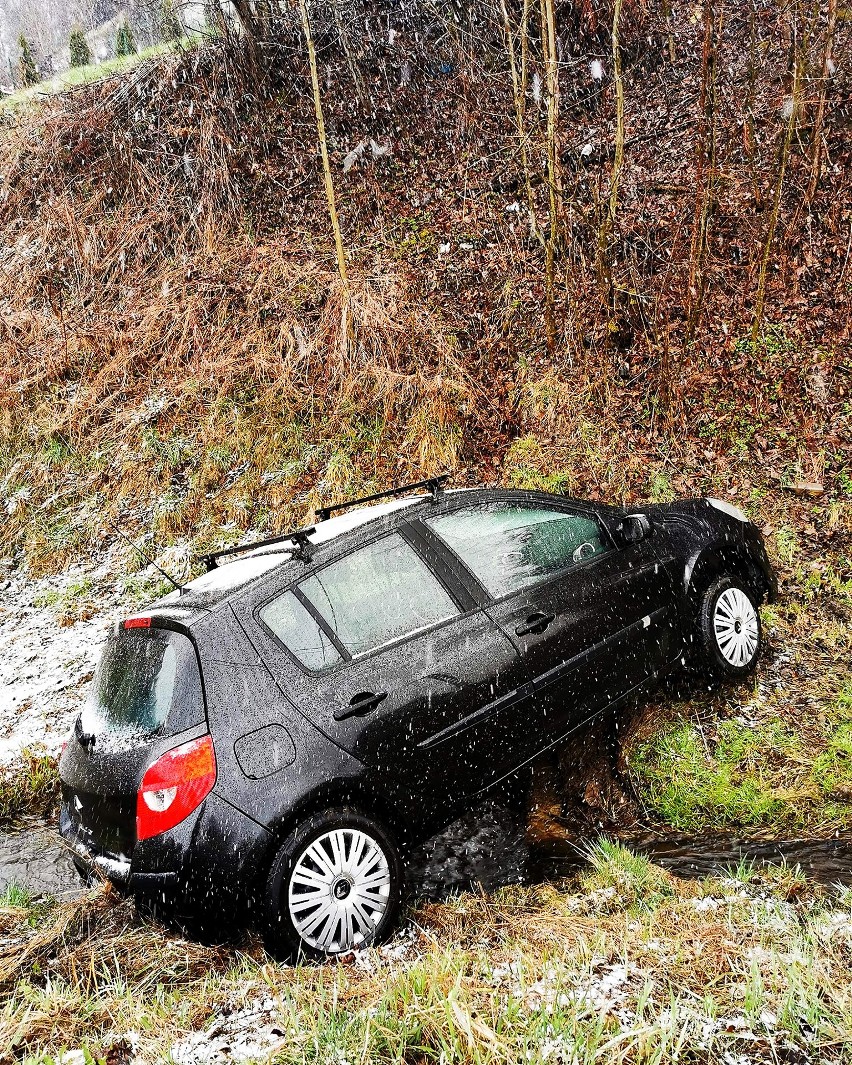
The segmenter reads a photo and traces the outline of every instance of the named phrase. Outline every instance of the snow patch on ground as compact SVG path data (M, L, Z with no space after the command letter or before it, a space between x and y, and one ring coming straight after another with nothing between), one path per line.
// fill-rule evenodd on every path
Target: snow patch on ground
M267 1061L288 1042L288 1033L275 1022L277 1010L275 1001L270 998L260 1002L252 1003L229 1014L216 1016L207 1028L190 1034L171 1047L171 1057L177 1065L222 1065L229 1062Z
M7 559L0 560L0 768L15 762L25 748L42 744L50 753L57 753L84 701L109 626L128 609L122 576L128 571L123 549L114 549L95 563L71 565L62 574L36 579ZM69 608L71 616L84 604L80 621L61 616Z

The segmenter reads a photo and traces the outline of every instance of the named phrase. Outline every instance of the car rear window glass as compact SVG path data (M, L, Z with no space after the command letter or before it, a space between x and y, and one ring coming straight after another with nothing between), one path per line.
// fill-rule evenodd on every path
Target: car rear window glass
M583 562L608 549L598 522L589 517L545 508L495 501L458 510L448 514L427 518L426 522L464 562L493 597L498 598L532 585L555 573Z
M342 659L338 651L312 615L291 591L265 606L259 613L260 619L266 626L292 653L309 670L319 670L336 664Z
M412 632L430 627L457 614L458 609L446 590L419 555L398 534L392 534L325 567L300 585L300 591L310 602L351 655L358 655Z
M200 676L193 646L186 636L169 630L140 628L127 631L121 630L109 638L103 651L81 716L80 729L90 735L148 736L168 725L172 731L178 731L204 721L204 707Z

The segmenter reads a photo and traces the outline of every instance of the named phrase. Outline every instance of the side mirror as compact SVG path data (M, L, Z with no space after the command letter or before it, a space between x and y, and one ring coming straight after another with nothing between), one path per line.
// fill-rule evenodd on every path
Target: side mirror
M641 513L627 515L616 527L615 532L617 537L622 546L638 543L650 536L652 532L652 526L648 515Z

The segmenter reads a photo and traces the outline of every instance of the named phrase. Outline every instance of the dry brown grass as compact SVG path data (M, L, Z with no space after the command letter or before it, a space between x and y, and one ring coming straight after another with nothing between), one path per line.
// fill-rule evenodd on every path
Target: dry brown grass
M680 315L678 225L665 221L683 198L665 191L658 219L639 194L659 166L670 166L670 144L652 129L627 150L621 225L633 240L670 253L668 271L640 277L627 240L613 269L632 296L617 315L603 314L583 256L583 234L596 231L597 208L581 175L564 191L577 227L560 275L563 347L545 356L541 248L526 245L496 187L513 187L516 133L499 117L510 99L508 76L470 56L464 61L464 93L452 82L427 80L375 97L399 125L391 156L341 173L345 149L374 119L347 109L345 92L325 99L351 284L339 284L316 157L316 130L302 55L285 49L276 78L258 81L232 41L142 63L134 72L55 97L4 122L0 135L0 271L0 483L9 514L0 543L20 546L42 567L62 560L104 534L102 514L151 529L162 540L195 533L214 538L222 522L273 528L302 519L319 493L378 486L414 473L456 468L461 481L501 479L623 498L647 495L649 472L661 472L679 493L748 464L822 469L836 492L847 459L841 446L849 416L842 348L827 275L812 281L820 312L784 311L762 347L747 343L749 265L714 264L705 335L686 351L670 329L663 364L659 322ZM727 198L721 226L732 242L760 244L753 210ZM651 81L627 94L630 123L651 122L661 87ZM749 162L749 182L738 155L723 160L742 188L771 178L772 153ZM768 121L776 85L769 62L762 71L755 111ZM830 210L811 237L830 261L837 230ZM330 48L322 57L328 78L349 78L347 61ZM580 131L586 126L579 83L564 96ZM521 461L516 444L529 436L539 448L534 461Z
M411 912L409 930L388 955L369 950L356 965L288 967L272 963L252 941L240 948L203 948L141 921L107 889L33 919L25 908L3 912L0 983L5 1007L0 1026L5 1046L36 1055L82 1045L101 1055L124 1039L131 1028L140 1033L142 1055L159 1061L178 1038L242 1007L269 1000L279 1028L287 1035L279 1061L334 1060L334 1054L366 1062L437 1060L512 1062L554 1036L577 1041L578 1061L664 1062L670 1035L689 1053L761 1048L758 1061L787 1045L794 1049L818 1042L822 1060L842 1062L852 991L848 980L849 920L846 903L807 885L796 873L783 871L736 880L687 883L616 849L577 880L461 896L446 902L421 904ZM608 1003L604 990L614 974L616 999ZM752 1034L738 1035L739 1018Z

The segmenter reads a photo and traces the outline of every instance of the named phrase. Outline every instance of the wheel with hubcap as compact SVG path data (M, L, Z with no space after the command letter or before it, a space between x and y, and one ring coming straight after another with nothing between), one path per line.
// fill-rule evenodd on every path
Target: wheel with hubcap
M395 844L386 830L372 820L351 810L332 810L319 814L300 826L285 840L272 865L267 884L264 935L267 950L276 957L290 958L302 955L317 959L339 956L379 942L393 929L399 908L402 883L402 867Z
M762 643L762 631L758 606L750 589L738 578L724 577L718 579L704 592L699 605L698 643L704 665L712 675L722 679L744 676L753 671L758 659Z

